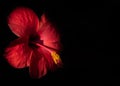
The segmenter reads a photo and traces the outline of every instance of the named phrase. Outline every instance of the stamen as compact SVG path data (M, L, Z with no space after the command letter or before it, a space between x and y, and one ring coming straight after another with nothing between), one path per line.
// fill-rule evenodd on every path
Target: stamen
M44 45L36 42L31 42L34 44L40 47L42 47L51 53L52 51L56 51L55 50Z
M51 56L53 60L55 63L56 64L60 63L61 61L60 56L55 52L56 51L51 49L53 48L49 48L39 43L33 42L32 43L38 46L42 47L51 53Z
M52 57L55 63L55 64L59 64L61 61L60 57L57 53L53 51L51 54Z

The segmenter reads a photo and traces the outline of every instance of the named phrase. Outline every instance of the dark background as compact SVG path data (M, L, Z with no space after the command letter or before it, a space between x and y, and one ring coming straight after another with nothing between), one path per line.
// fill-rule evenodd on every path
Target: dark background
M15 82L14 81L22 82L23 81L27 83L34 83L34 85L48 84L49 85L57 85L61 84L63 85L67 84L72 84L75 86L78 84L81 86L99 85L103 86L107 85L111 85L115 86L116 83L117 85L119 80L118 77L120 76L119 71L120 66L119 65L119 56L118 52L119 38L118 34L119 34L119 8L120 8L119 3L114 1L108 2L103 1L99 2L91 1L88 2L83 0L84 1L75 0L71 1L57 0L59 1L47 0L41 0L37 1L33 0L20 0L16 1L10 0L2 0L4 1L0 1L0 78L0 82L2 82L2 80ZM63 45L63 50L62 48L61 56L63 63L64 63L63 68L57 70L57 71L50 73L50 72L44 77L40 79L33 79L29 77L28 69L25 68L20 70L12 68L5 60L3 56L3 53L5 48L12 40L16 39L16 37L10 30L7 24L7 17L12 10L16 7L18 7L19 6L23 6L31 8L36 14L40 17L42 13L46 13L51 21L52 22L57 26L60 32L61 36L61 41Z

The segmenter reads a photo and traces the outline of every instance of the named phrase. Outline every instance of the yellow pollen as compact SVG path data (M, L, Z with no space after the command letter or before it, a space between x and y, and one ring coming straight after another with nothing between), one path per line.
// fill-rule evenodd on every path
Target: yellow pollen
M61 61L60 57L56 52L52 52L51 55L55 63L56 64L57 64Z

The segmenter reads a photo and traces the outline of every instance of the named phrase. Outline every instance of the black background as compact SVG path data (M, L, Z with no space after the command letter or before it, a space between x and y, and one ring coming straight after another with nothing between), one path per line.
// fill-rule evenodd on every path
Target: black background
M34 85L40 85L44 84L53 85L57 85L61 84L63 85L67 84L72 84L76 86L78 84L81 86L99 85L103 86L107 85L111 85L115 86L119 80L118 78L120 74L119 73L119 56L118 52L119 38L118 33L119 35L119 3L113 1L109 2L102 1L100 2L90 1L88 2L83 0L83 1L76 0L70 1L58 0L60 1L46 0L37 1L33 0L20 0L16 1L8 0L2 0L4 1L0 1L0 78L0 82L2 82L2 80L8 81L12 81L12 82L16 81L20 82L24 81L27 83L34 83ZM51 21L52 22L57 26L60 32L61 36L61 41L63 45L63 48L61 53L61 57L64 63L63 68L59 69L56 71L52 73L49 72L46 76L40 79L33 79L29 77L28 69L20 69L22 70L12 68L5 60L3 56L3 53L5 48L12 40L16 39L16 37L10 30L7 24L7 17L12 10L16 7L18 7L19 6L25 6L30 8L40 17L42 13L46 13Z

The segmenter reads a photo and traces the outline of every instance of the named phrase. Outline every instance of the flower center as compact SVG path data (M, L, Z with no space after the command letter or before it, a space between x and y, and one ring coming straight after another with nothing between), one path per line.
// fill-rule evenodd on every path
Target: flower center
M37 35L32 35L29 37L29 41L28 44L30 47L31 48L37 48L40 47L36 44L38 43L42 45L43 44L43 40L40 40L40 37Z

